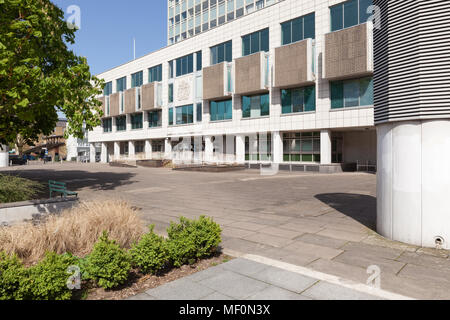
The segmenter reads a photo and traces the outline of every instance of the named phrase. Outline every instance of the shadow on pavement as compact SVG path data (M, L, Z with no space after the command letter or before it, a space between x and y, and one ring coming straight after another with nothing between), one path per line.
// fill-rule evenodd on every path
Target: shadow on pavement
M354 219L372 230L376 230L377 217L376 202L376 198L372 196L359 194L339 193L330 193L326 194L321 194L315 195L315 198L345 215Z

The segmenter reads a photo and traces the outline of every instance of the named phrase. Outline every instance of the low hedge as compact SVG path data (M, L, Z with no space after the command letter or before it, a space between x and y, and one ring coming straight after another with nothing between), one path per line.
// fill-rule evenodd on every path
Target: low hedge
M12 175L6 175L0 174L0 203L8 203L24 201L30 200L43 191L44 188L42 184L39 183L32 180L27 179Z
M167 231L169 238L165 239L154 232L154 226L151 226L148 233L141 237L140 241L133 244L129 251L122 248L104 232L95 245L91 253L83 258L78 258L68 254L59 255L55 253L48 253L44 259L36 265L26 269L17 257L0 252L0 300L70 300L73 292L68 286L68 280L72 274L69 270L71 266L76 266L80 269L82 281L92 281L99 286L108 289L114 289L126 282L133 266L145 274L156 274L169 266L179 267L185 264L191 264L200 259L208 257L216 253L221 241L221 227L210 218L203 216L196 220L181 218L179 223L171 223Z

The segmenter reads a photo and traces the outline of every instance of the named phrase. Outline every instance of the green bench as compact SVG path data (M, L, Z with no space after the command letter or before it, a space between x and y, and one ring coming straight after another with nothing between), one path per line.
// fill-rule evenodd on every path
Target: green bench
M49 184L50 198L52 198L53 193L57 193L61 194L61 197L73 196L78 197L78 193L67 190L66 183L59 182L51 180L49 180Z

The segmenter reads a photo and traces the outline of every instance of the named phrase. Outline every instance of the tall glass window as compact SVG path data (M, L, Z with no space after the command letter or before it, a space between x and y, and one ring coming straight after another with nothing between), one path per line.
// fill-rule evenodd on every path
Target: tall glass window
M168 125L171 126L173 125L173 108L169 108L168 111Z
M177 125L182 124L189 124L193 123L193 105L188 105L184 106L176 107L176 123Z
M154 128L161 127L162 125L162 119L161 114L162 116L162 111L160 110L156 110L148 112L148 118L149 128Z
M150 83L154 82L158 82L162 81L162 65L159 65L148 69L149 75L149 77L148 82Z
M232 118L232 99L228 99L230 100L218 101L211 101L210 104L210 121L231 120Z
M131 125L132 129L142 129L143 127L143 113L139 113L135 114L132 114L131 117Z
M373 2L372 0L349 0L349 1L341 3L330 8L331 27L331 31L336 31L353 26L367 22L371 15L368 11Z
M297 18L286 22L281 24L282 34L282 45L288 44L303 40L309 38L315 39L315 12L306 16Z
M196 115L197 119L196 117L197 122L202 122L202 113L203 115L202 107L202 103L197 103L196 108Z
M196 53L196 71L198 71L202 70L202 51L200 51Z
M304 112L315 111L316 107L315 86L310 86L308 87L292 89L285 89L281 90L282 102L282 113L285 114Z
M169 79L173 79L174 75L174 68L173 63L174 63L173 61L169 61L168 66L169 64Z
M141 71L136 73L135 73L131 75L131 88L139 87L142 86L143 82L143 72Z
M243 51L243 56L250 55L262 51L269 52L269 28L262 30L242 37Z
M353 80L339 81L330 82L331 102L331 108L336 109L349 107L368 106L373 105L373 80L372 76L367 78L357 79Z
M106 133L112 132L112 119L110 118L106 119L104 119L102 120L103 132Z
M193 71L193 54L191 54L177 59L176 62L176 77L192 73Z
M252 118L264 116L270 116L270 107L269 94L263 94L265 95L242 96L242 114L243 118Z
M173 103L174 98L173 95L173 84L169 84L168 89L168 101L169 103Z
M320 132L303 132L301 133L285 133L283 136L283 153L284 155L283 160L286 162L320 162Z
M105 84L104 91L104 96L108 96L112 94L112 82L109 82Z
M211 65L213 65L224 62L224 61L231 62L232 62L232 42L230 39L230 41L211 47Z
M126 131L126 116L115 117L116 125L116 130L119 131Z
M127 77L123 77L121 78L116 80L116 92L122 92L126 90L127 89L126 78Z

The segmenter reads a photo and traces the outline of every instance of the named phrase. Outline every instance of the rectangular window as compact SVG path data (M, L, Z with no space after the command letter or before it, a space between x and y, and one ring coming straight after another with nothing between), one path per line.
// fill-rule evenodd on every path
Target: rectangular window
M149 75L148 83L158 82L162 81L162 65L159 65L148 69Z
M262 30L242 37L242 42L243 50L242 54L245 56L250 55L262 51L269 52L269 28Z
M176 75L177 77L192 73L193 71L193 54L191 54L177 59L176 62Z
M173 125L173 108L169 108L168 111L168 125L171 126Z
M116 92L122 92L126 90L127 89L126 78L127 77L123 77L121 78L116 80Z
M143 153L144 153L145 147L145 142L143 141L136 141L135 144L135 152L136 154Z
M126 131L126 116L115 117L116 125L116 130L119 131Z
M105 84L104 91L104 96L108 96L112 94L112 82L109 82Z
M306 16L297 18L283 23L281 24L282 34L282 45L286 45L309 38L315 39L315 12Z
M112 119L110 118L106 119L104 119L102 120L103 132L106 133L112 132Z
M252 118L266 116L270 116L270 107L269 94L263 94L265 95L242 96L242 110L243 118Z
M228 99L230 100L218 101L211 101L210 104L210 121L231 120L232 118L232 99Z
M142 86L143 82L143 72L141 71L136 73L135 73L131 75L131 88L139 87Z
M162 125L162 119L161 114L162 116L162 111L160 110L156 110L148 112L148 116L149 128L154 128L161 127Z
M283 136L283 161L288 162L320 162L320 132L303 132L301 133L285 133Z
M136 129L142 129L143 127L143 113L139 113L137 114L132 114L131 117L131 126L133 130Z
M168 89L168 101L169 103L173 103L174 98L173 95L173 84L169 84Z
M340 30L344 28L348 28L353 26L367 22L371 15L369 8L373 2L372 0L349 0L349 1L330 7L331 31L336 31Z
M202 51L200 51L196 53L196 71L198 71L202 70Z
M174 76L174 72L173 61L169 61L169 79L173 79Z
M285 89L281 90L282 104L282 113L285 114L304 112L315 111L316 107L315 86L310 86L308 87L292 89Z
M373 77L369 77L365 78L353 80L339 81L330 82L331 106L332 109L336 109L349 107L368 106L373 105Z
M202 103L197 103L196 108L196 112L197 122L202 122L202 113L203 115L202 107Z
M176 123L177 125L186 124L192 124L193 122L193 105L188 105L184 106L176 107Z
M224 62L224 61L231 62L232 62L232 42L230 39L230 41L211 47L211 65L213 65Z
M245 139L245 161L272 161L272 136L270 132L266 134L257 134L256 137L251 138L247 136Z

